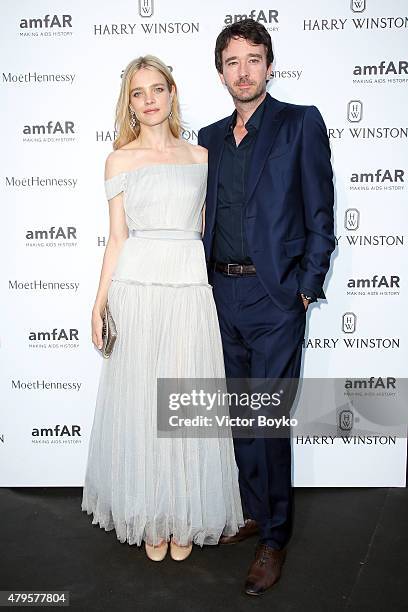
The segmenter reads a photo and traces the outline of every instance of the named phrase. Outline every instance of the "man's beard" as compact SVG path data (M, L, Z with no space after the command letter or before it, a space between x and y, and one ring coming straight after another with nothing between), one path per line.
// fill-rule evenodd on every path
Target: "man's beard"
M266 83L260 83L253 94L249 97L241 97L239 93L237 95L236 91L227 85L227 89L234 100L243 103L250 103L256 100L263 95L266 91ZM238 88L238 83L237 86Z

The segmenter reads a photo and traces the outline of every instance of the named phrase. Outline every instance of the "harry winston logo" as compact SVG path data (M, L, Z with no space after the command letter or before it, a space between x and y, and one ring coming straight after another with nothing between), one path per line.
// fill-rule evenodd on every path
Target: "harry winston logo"
M356 13L360 13L366 10L366 0L351 0L350 5L351 10Z
M354 208L350 208L345 211L344 228L350 231L356 231L359 227L360 213L358 209Z
M349 431L353 428L354 416L352 410L348 409L344 409L339 412L338 417L338 425L339 429L345 431Z
M153 15L154 7L154 0L139 0L138 5L139 3L139 15L142 17L150 17Z
M354 333L356 329L356 322L357 318L354 312L347 312L343 314L342 319L342 329L343 333Z
M352 100L348 102L347 109L347 118L349 122L360 122L362 118L363 114L363 106L361 100Z

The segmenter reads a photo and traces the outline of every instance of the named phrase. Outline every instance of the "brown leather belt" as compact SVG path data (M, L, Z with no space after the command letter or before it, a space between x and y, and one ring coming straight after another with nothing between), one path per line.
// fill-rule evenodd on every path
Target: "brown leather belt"
M211 268L222 273L229 276L251 276L256 275L256 268L254 264L223 263L215 261L211 263Z

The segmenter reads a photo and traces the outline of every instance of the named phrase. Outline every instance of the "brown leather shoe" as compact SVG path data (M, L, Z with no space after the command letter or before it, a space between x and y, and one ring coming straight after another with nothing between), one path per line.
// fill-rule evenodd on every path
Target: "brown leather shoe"
M281 575L281 571L286 555L286 551L273 549L264 544L258 544L255 553L255 559L250 568L247 577L245 585L245 593L249 595L261 595L269 588L273 586L279 579Z
M239 530L235 535L231 536L221 536L219 543L222 544L232 544L237 543L255 535L258 534L258 527L257 522L249 518L245 523L245 525L239 529Z

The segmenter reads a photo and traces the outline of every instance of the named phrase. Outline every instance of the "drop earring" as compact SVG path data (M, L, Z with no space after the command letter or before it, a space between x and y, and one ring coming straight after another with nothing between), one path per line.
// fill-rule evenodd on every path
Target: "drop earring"
M130 120L129 124L132 129L134 129L137 123L136 114L134 110L130 105L129 107L130 116Z

